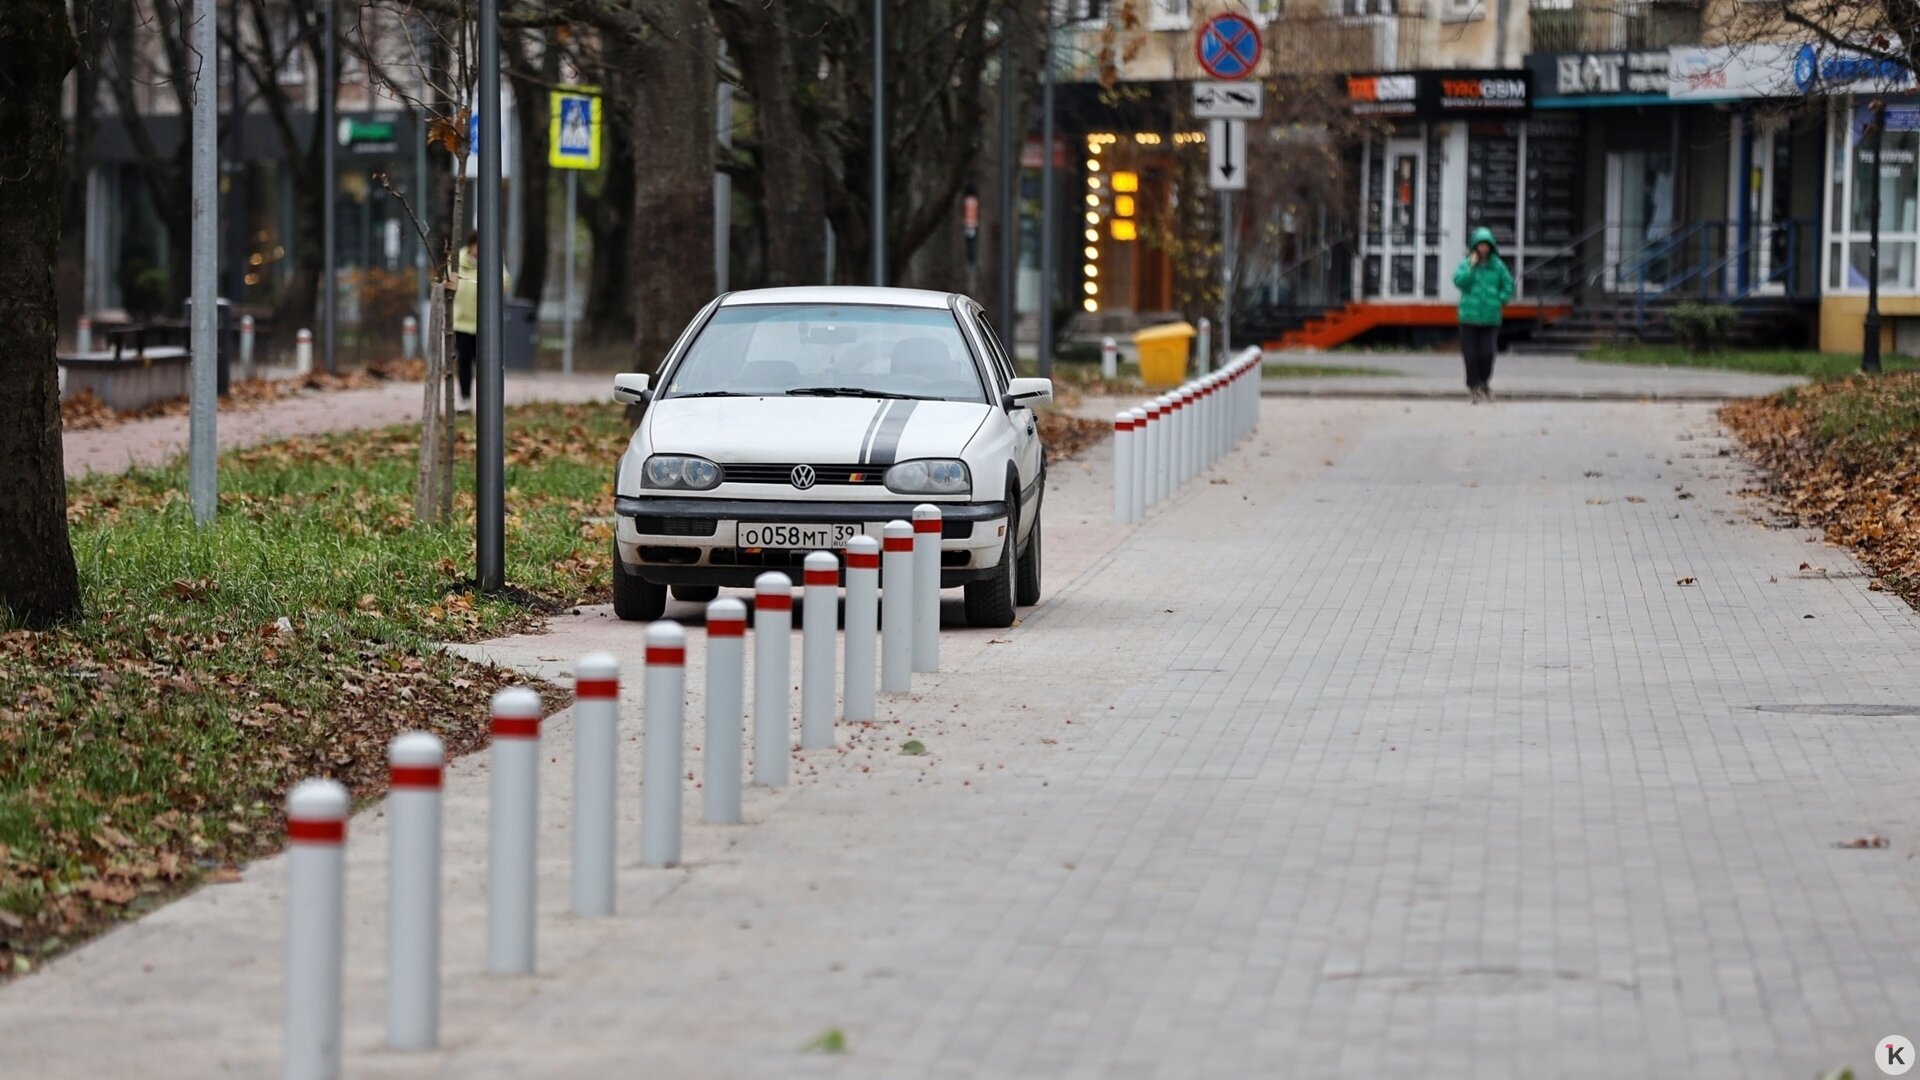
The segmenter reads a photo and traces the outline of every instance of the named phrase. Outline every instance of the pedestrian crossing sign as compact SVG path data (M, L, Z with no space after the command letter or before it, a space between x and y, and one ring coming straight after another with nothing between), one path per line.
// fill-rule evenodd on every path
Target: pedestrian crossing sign
M595 89L572 87L552 91L550 100L549 164L554 168L596 170L600 167L601 155L602 101Z

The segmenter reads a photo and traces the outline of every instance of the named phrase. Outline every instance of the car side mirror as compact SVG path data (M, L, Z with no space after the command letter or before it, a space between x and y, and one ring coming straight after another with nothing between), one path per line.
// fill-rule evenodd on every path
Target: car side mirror
M651 401L653 393L649 387L650 375L642 373L616 374L614 381L614 397L616 401L631 404L643 404Z
M1008 409L1039 406L1051 403L1053 399L1052 380L1045 378L1015 378L1009 382L1007 391L1002 398L1003 406Z

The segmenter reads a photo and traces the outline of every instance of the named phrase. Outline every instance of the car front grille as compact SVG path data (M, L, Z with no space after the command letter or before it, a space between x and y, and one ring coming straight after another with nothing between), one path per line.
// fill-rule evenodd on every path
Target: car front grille
M877 486L884 482L885 467L854 464L833 464L829 465L811 465L816 477L815 485L852 486ZM742 464L731 463L722 465L722 482L793 486L792 474L797 464Z
M636 531L641 535L660 536L702 537L715 535L717 524L716 520L675 516L653 515L636 515L633 519Z

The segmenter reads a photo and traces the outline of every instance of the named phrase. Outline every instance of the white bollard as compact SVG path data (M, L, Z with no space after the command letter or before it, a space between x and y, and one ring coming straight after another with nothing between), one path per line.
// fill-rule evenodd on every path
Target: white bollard
M1111 382L1117 378L1117 362L1118 346L1116 340L1111 336L1103 338L1101 348L1101 372L1103 380Z
M1164 502L1172 493L1170 482L1172 409L1170 396L1163 395L1155 400L1155 406L1158 410L1159 418L1156 424L1157 433L1153 450L1154 462L1153 486L1155 503Z
M911 689L913 597L913 527L906 521L895 520L887 523L883 530L881 673L880 690L890 694L909 693Z
M876 649L878 642L878 596L881 554L879 541L860 535L849 542L846 555L846 580L844 716L848 722L873 722L877 717L876 690Z
M787 784L791 743L789 723L792 602L792 582L784 573L770 571L755 578L755 670L754 755L753 783L762 786L777 786Z
M1174 392L1176 417L1175 432L1177 443L1175 453L1176 467L1174 473L1174 487L1182 486L1191 479L1195 472L1192 452L1193 440L1194 401L1191 384L1185 384Z
M443 743L438 737L426 732L406 732L390 743L390 793L388 799L390 830L387 1045L394 1050L431 1050L438 1043L441 924L442 804Z
M1145 436L1142 440L1144 470L1142 476L1144 505L1149 508L1158 504L1158 485L1155 477L1158 470L1159 456L1159 444L1162 427L1160 408L1157 400L1149 400L1143 407L1146 414Z
M1133 418L1130 412L1116 413L1113 423L1114 514L1116 524L1125 525L1133 522L1132 493Z
M335 780L309 779L297 784L287 797L288 837L287 888L288 906L283 1076L288 1080L336 1080L340 1070L342 973L344 934L344 847L349 798L346 789Z
M295 358L295 366L297 374L303 376L310 374L312 370L313 360L313 340L311 330L301 329L296 333Z
M729 596L711 601L707 607L706 730L704 758L704 820L710 824L738 824L741 820L742 729L743 721L745 604Z
M92 351L92 325L90 317L81 314L76 321L76 352L87 353Z
M403 317L402 330L402 355L407 358L412 358L418 356L418 322L415 316L410 315Z
M804 560L803 599L801 746L803 750L832 748L835 742L834 725L834 702L837 677L838 590L839 580L837 557L827 552L812 552Z
M1212 324L1210 319L1203 316L1198 321L1197 331L1196 370L1204 372L1211 367L1212 345Z
M1147 482L1147 410L1143 407L1134 407L1127 413L1132 419L1130 505L1130 519L1137 521L1143 518L1149 504L1146 496Z
M542 706L539 696L530 689L518 687L500 690L492 698L491 801L487 971L499 974L530 974L534 971L537 880L536 855L538 784Z
M572 837L571 907L574 915L588 917L613 915L615 907L615 868L617 857L617 825L619 721L619 663L613 655L599 651L582 656L575 666L575 699L574 794Z
M913 544L913 613L914 619L912 669L916 674L939 671L940 592L943 513L936 504L921 503L912 510Z
M651 867L673 867L680 863L682 840L682 807L683 743L686 635L679 622L663 620L650 624L646 632L645 712L643 734L643 782L641 865Z
M238 362L244 372L251 373L255 349L256 333L256 325L253 315L243 314L239 320L238 339Z

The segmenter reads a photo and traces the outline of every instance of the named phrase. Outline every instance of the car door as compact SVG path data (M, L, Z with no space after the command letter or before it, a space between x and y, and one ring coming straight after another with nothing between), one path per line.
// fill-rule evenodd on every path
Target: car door
M1044 456L1034 411L1025 405L1006 410L1015 445L1014 459L1021 489L1021 502L1026 509L1023 531L1036 517ZM972 316L987 347L988 355L998 383L996 398L1002 397L1015 374L1011 360L981 309L974 307Z

